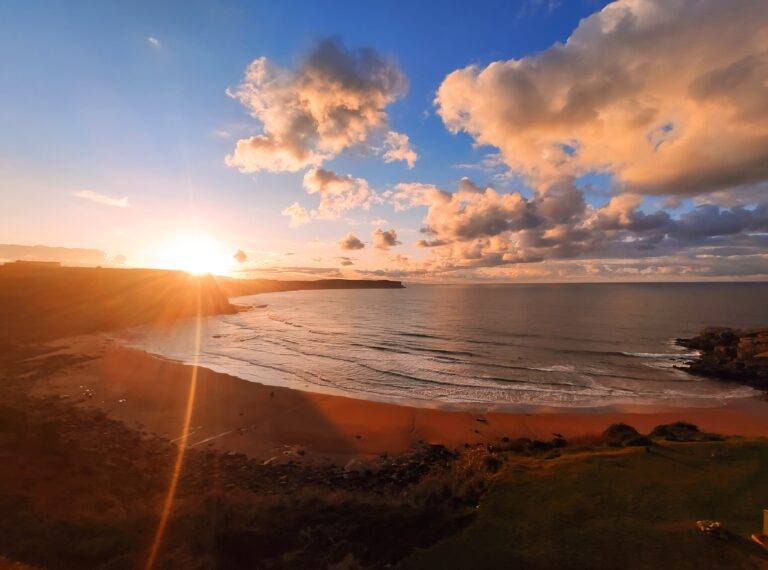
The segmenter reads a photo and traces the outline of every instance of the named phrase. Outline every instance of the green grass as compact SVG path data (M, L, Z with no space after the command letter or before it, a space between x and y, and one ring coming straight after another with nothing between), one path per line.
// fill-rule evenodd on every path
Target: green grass
M414 553L400 565L405 568L748 568L766 564L759 547L754 547L745 537L761 528L763 507L768 507L768 441L738 441L686 444L667 444L648 453L642 448L612 452L571 455L552 460L511 460L498 475L481 503L477 517L467 528L427 550ZM708 537L696 531L695 520L716 519L736 535L728 542Z

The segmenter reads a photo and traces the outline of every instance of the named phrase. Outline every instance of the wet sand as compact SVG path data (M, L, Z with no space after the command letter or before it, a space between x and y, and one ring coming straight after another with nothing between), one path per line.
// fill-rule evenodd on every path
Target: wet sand
M704 430L729 435L768 436L768 402L757 399L734 400L723 406L708 408L668 408L643 406L579 411L546 409L533 413L474 412L411 407L262 385L197 367L189 446L197 448L213 448L244 453L256 458L309 461L345 461L352 457L365 457L406 452L420 441L456 448L468 443L491 442L505 436L547 440L556 432L572 439L599 434L612 423L625 422L646 433L656 425L686 419ZM56 395L83 406L94 406L128 425L174 440L180 437L195 367L173 362L125 347L101 334L59 341L60 353L90 357L87 361L44 375L36 381L35 392L42 395Z

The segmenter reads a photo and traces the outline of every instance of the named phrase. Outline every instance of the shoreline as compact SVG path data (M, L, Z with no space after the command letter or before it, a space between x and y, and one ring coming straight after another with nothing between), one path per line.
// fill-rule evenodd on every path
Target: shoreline
M683 420L699 425L704 431L748 437L768 437L768 402L757 398L737 399L716 407L623 406L610 408L541 408L527 412L481 411L418 407L309 392L257 383L197 366L197 386L188 447L239 453L268 461L328 462L343 463L353 458L374 458L383 454L409 453L420 441L458 449L466 444L491 443L505 437L549 440L555 432L569 439L592 438L614 423L624 422L645 433L660 424ZM94 407L133 428L174 440L180 437L193 367L122 345L102 334L60 340L50 345L54 351L40 357L43 373L36 382L32 394L58 397L82 406ZM45 358L56 354L74 355L79 364L45 372Z
M639 414L692 409L717 409L734 403L747 402L765 397L766 404L766 413L768 413L768 394L745 385L753 394L722 397L681 397L675 401L616 402L604 405L588 404L561 405L545 403L536 404L501 402L441 401L415 398L382 396L374 392L347 392L316 386L312 389L278 383L274 384L251 379L209 363L196 364L196 366L214 373L235 378L252 384L324 396L337 397L400 407L473 414L477 415L490 414L528 414L597 413L628 413ZM134 344L121 336L105 333L104 335L124 348L142 353L154 358L171 363L190 367L195 365L191 362L154 352L138 344ZM725 383L712 378L700 377L705 380L717 383ZM679 367L680 371L690 374L685 368Z

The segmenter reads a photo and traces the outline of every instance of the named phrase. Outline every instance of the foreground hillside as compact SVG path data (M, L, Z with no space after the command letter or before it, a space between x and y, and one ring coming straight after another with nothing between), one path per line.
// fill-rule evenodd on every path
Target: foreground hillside
M355 416L341 399L319 394L322 405L300 392L256 385L142 354L142 359L110 360L78 347L72 338L41 347L39 340L193 315L235 311L228 296L294 288L397 287L393 282L235 282L166 271L39 268L0 268L0 467L0 567L18 562L38 568L143 568L170 487L175 489L166 532L158 552L156 568L576 568L758 568L768 565L768 554L746 538L761 526L762 509L768 504L768 440L718 437L683 422L640 432L620 423L600 435L576 437L545 434L547 441L528 440L532 416L521 414L527 437L497 431L496 418L444 411L443 431L465 435L447 446L418 435L404 453L366 453L344 462L311 462L313 449L295 445L299 428L316 425L318 440L334 443L336 453L376 444L369 429L374 414ZM272 436L279 445L265 458L214 445L228 438L247 440L251 431L261 440ZM189 406L194 443L179 420L166 435L150 428L151 413L170 418L177 400ZM259 396L217 400L214 393L240 382ZM720 520L727 532L720 538L702 534L695 523L702 519ZM133 406L144 411L144 423L122 421L114 414ZM126 394L111 393L115 376L138 388ZM228 431L220 428L220 416L248 423ZM280 416L277 423L255 406L240 407L256 400ZM44 390L63 378L71 381L65 394ZM360 423L347 433L338 427L351 418ZM169 385L165 372L179 372L178 384ZM78 381L85 371L99 376L95 381ZM398 412L383 409L392 425ZM155 400L152 390L169 396ZM200 439L207 429L218 435Z
M453 450L425 444L404 455L383 456L372 462L341 465L303 465L292 461L258 460L236 453L198 446L189 448L157 568L383 568L758 568L767 563L766 553L745 538L760 528L762 509L768 502L768 444L765 440L719 439L683 423L685 444L666 428L654 430L652 441L625 426L588 441L501 439L492 445L472 444ZM87 357L30 349L14 356L0 353L0 557L44 568L135 568L143 566L178 448L176 443L110 419L95 408L76 406L68 399L32 397L28 389L53 369L79 367ZM695 524L700 519L718 519L729 533L722 539L701 534Z

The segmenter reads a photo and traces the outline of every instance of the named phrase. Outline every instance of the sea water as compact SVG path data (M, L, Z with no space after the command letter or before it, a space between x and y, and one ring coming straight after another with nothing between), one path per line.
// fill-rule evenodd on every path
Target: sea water
M405 289L326 290L273 293L232 299L235 304L253 307L236 314L180 321L168 330L145 327L132 330L126 342L149 352L265 384L366 399L429 406L469 406L485 408L520 409L530 407L587 408L626 404L709 406L756 394L749 388L694 376L679 368L696 355L675 345L674 338L693 335L706 325L754 326L768 325L768 283L703 283L685 284L407 285Z

